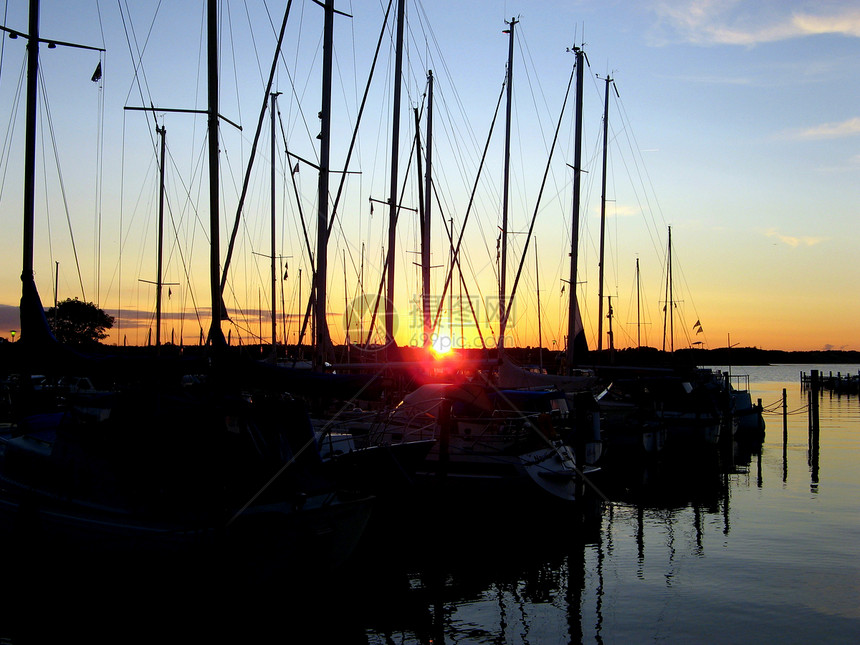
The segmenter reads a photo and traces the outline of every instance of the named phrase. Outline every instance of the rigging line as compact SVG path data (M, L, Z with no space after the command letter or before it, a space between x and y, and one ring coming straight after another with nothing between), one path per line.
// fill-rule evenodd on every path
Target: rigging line
M531 239L534 226L539 210L540 203L546 181L550 168L550 164L557 140L569 93L570 87L574 78L574 72L572 71L564 101L561 110L552 143L547 164L536 202L534 213L532 217L520 262L508 302L508 306L505 308L504 317L500 329L506 327L512 306L516 293L516 289L519 282ZM572 289L576 285L571 285Z
M283 63L289 86L296 105L307 136L310 141L314 141L316 137L312 134L302 106L302 101L296 86L295 80L291 72L291 68L285 58L282 47L277 55ZM275 32L275 26L271 18L267 5L264 4L273 34ZM298 46L301 36L303 14L299 15L299 36L297 39ZM297 47L295 64L298 66L298 49ZM322 33L317 46L318 50L322 39ZM305 5L303 2L301 11ZM314 150L315 154L319 151Z
M2 87L2 75L3 65L5 50L6 38L2 38L0 44L0 87ZM8 24L8 0L4 1L3 24L4 25Z
M245 14L248 22L250 35L251 40L256 62L257 62L258 72L261 82L264 79L260 61L259 51L258 50L254 33L255 30L251 27L252 22L248 8L247 0L244 0L243 5L245 10ZM266 7L267 13L269 9Z
M45 200L46 220L48 236L49 258L52 266L55 266L53 246L53 236L51 226L49 192L48 183L46 179L43 186L45 193ZM47 163L48 155L45 149L45 138L43 134L40 139L42 150L41 158L43 167L42 170L43 177L47 178ZM44 115L40 114L40 126L39 131L45 133L44 120Z
M143 79L143 83L146 87L146 94L151 97L143 64L143 55L153 31L155 22L161 6L162 0L158 2L144 42L143 49L138 45L137 36L131 21L131 13L129 9L127 0L117 0L119 10L128 47L134 70L131 86L126 96L126 102L136 84L142 106L151 101L146 101L144 97L144 90L141 84L141 75ZM150 130L151 143L154 151L157 150L157 143ZM154 128L158 127L157 118L153 112L152 117ZM128 25L126 21L126 13L128 13ZM123 1L125 2L125 11L123 11ZM129 34L129 24L131 28L131 34Z
M471 296L464 278L459 254L456 254L454 260L460 276L460 281L462 289L466 291L467 297L472 315L482 346L486 350L485 342L480 327L480 323L471 300ZM435 184L431 185L438 208L438 212L448 239L449 245L453 247L453 231L449 228L446 216L446 210L443 206ZM466 254L466 262L472 276L476 278L476 273L470 259L468 254ZM478 287L478 294L483 302L483 293L481 292L480 285L476 279L475 281ZM431 331L435 332L438 327L432 326Z
M239 100L237 68L235 50L235 38L233 34L233 29L232 14L229 9L230 5L229 1L224 3L224 5L227 15L228 30L230 35L229 39L231 54L233 65L234 82L237 89L236 96L237 120L238 124L242 122L241 113L241 103ZM240 138L240 144L244 138Z
M179 231L174 216L169 195L165 194L165 198L170 221L174 234L174 245L178 253L188 287L187 291L191 299L194 312L199 324L202 326L202 322L200 319L200 314L194 293L189 272L189 268L183 252L182 247L179 243ZM178 174L178 168L168 148L168 157Z
M2 178L0 178L0 200L2 200L5 184L6 174L10 166L9 161L11 154L15 125L20 105L24 81L26 77L27 60L26 55L23 58L17 87L15 93L15 98L7 125L0 163L3 167Z
M625 131L628 137L628 142L632 139L633 144L630 150L640 150L628 116L624 103L619 96L615 100L619 107L618 113L623 116L626 124ZM644 173L653 195L657 210L663 223L663 229L666 225L666 220L655 191L654 186L643 160ZM658 229L657 223L654 219L654 210L651 206L647 191L645 191L645 197L648 204L655 233ZM652 244L656 250L661 246L652 238ZM637 163L637 171L640 170ZM641 173L640 171L640 182L641 180ZM638 159L634 156L634 160Z
M456 247L454 251L454 258L458 257L465 230L474 201L476 191L479 183L494 129L504 95L507 78L505 74L505 80L502 84L499 96L482 155L473 185L469 201L460 231ZM438 327L442 312L442 307L441 302L443 302L451 282L452 276L449 274L446 278L445 284L436 317L433 324L433 329Z
M263 125L273 81L289 15L293 0L288 0L285 10L273 58L254 137L235 217L222 272L220 289L223 294L233 253L235 241L247 192L254 161L256 157L256 152Z
M125 177L126 128L126 118L125 111L123 111L121 149L120 184L119 218L119 222L120 242L121 238L124 211ZM121 316L119 315L122 309L122 290L118 288L116 325L117 333L116 338L118 347L121 328ZM122 245L121 243L118 251L117 266L115 272L118 276L118 282L121 283L122 273ZM110 288L113 284L113 276L108 288L108 293L110 293Z
M523 68L528 81L529 91L535 110L536 115L540 114L538 103L536 99L535 87L532 82L534 77L537 81L537 85L538 93L543 100L545 110L549 114L549 109L547 100L537 74L528 74L529 70L535 71L535 67L532 55L528 48L528 44L522 33L524 27L519 23L520 27L515 30L515 36L520 47L518 49ZM546 153L546 134L543 127L543 120L538 117L538 124ZM525 57L527 52L528 58Z
M445 72L444 76L447 78L454 78L444 56L442 55L442 51L423 4L419 0L417 3L420 10L419 17L423 17L423 23L425 26L424 34L429 33L432 41L438 53L442 68ZM455 88L452 88L452 93L460 113L468 126L467 112L460 97ZM471 141L472 145L465 147L470 151L473 147L478 148L478 141L475 136L474 132L471 128L467 128L467 132ZM445 93L441 94L442 103L447 107Z
M134 26L131 22L131 13L128 8L128 0L126 0L125 11L123 9L121 0L117 0L117 5L122 23L126 43L134 68L131 85L126 95L126 103L136 84L141 105L146 105L147 101L144 98L143 87L139 79L143 75L143 83L146 87L147 95L152 96L149 91L149 86L143 66L143 52L137 42L137 35L134 30ZM154 153L158 154L158 144L151 132L158 128L158 120L154 112L152 114L146 113L147 122L152 116L153 130L149 130L150 144ZM143 46L145 50L155 24L155 19L161 6L161 0L159 0ZM128 18L131 25L131 35L129 35L129 26L126 22L126 12L128 12ZM137 49L137 56L135 59L135 49ZM150 106L153 101L149 100ZM134 46L131 45L134 39ZM125 123L125 117L122 122Z
M336 195L332 205L332 210L326 232L326 241L327 243L333 226L338 213L337 209L341 200L347 177L347 173L359 132L359 127L361 123L369 92L385 33L391 9L393 4L393 0L389 0L384 17L383 24L380 31L376 47L362 98L356 118L356 123L352 135L344 164L344 171L341 177ZM341 219L337 218L341 234L348 239L343 229ZM351 248L350 257L354 269L357 269ZM404 180L404 192L405 190L405 178ZM408 168L406 173L408 177Z
M96 295L96 302L101 302L100 295L101 260L102 226L102 197L103 175L104 143L104 75L106 65L103 65L104 59L104 52L99 53L99 64L102 68L102 74L98 81L97 133L95 181L95 203L97 230L97 237L95 269Z
M625 158L621 155L621 160L624 167L631 182L631 187L637 199L637 204L642 212L646 230L649 236L653 250L659 256L661 252L660 245L657 240L656 231L657 224L654 220L654 212L651 206L639 168L639 162L635 156L634 147L630 140L628 127L621 128L627 136L627 142L630 149L633 161L634 167L637 172L639 184L634 183L631 169ZM646 212L651 215L651 221L649 222L646 216ZM643 207L642 197L644 198L646 208ZM639 191L640 186L642 189L642 196ZM619 116L621 112L619 109Z
M403 201L409 182L411 166L415 152L415 145L410 146L410 152L404 172L403 182L397 197L397 205L393 225L396 231L402 207L398 205ZM376 296L374 311L370 324L370 330L367 343L369 344L380 302L382 298L383 290L385 284L384 281L387 276L387 270L391 257L391 249L390 247L385 250L385 259L382 274L382 280ZM394 294L391 295L393 300ZM403 262L406 262L405 257ZM409 271L407 266L406 271ZM397 241L402 242L402 240Z
M102 50L99 55L99 63L102 67L102 75L99 79L98 130L96 182L96 203L98 223L98 242L96 278L97 302L101 302L100 295L102 218L103 196L102 190L103 186L104 140L104 81L106 62L104 27L99 2L96 1L96 10L98 18L99 30L101 38Z
M40 71L39 78L42 91L43 103L56 164L59 183L74 256L82 296L86 301L86 297L74 235L65 187L60 164L59 155L50 109L48 97L43 75Z
M347 173L358 135L359 128L366 105L370 87L373 77L384 37L393 0L389 0L388 6L386 10L383 23L377 43L373 59L364 92L356 119L356 124L352 134L344 165L344 169L332 207L332 211L326 233L329 236L337 214L337 210L346 180Z

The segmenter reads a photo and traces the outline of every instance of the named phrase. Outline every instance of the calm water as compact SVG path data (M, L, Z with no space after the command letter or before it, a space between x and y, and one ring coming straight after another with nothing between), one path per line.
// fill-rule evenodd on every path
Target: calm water
M720 457L655 469L625 469L595 481L594 502L577 514L511 500L509 505L490 508L472 500L429 508L380 508L357 555L345 570L300 581L280 577L264 584L201 585L164 574L143 579L119 569L90 576L56 578L45 565L22 588L5 589L0 618L0 640L13 643L38 642L51 629L70 639L105 642L144 639L151 643L189 641L300 643L405 643L856 642L860 629L860 400L826 394L821 398L819 450L810 447L805 393L800 384L800 371L857 373L859 366L732 367L732 374L749 374L752 395L770 409L763 445L737 446ZM787 439L784 443L781 396L787 389Z

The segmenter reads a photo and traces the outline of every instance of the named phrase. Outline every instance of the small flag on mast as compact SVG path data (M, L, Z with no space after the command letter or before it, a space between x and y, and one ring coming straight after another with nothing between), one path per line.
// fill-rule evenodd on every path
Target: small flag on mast
M93 82L97 82L101 79L102 75L102 68L101 61L100 61L97 66L91 78L92 83Z

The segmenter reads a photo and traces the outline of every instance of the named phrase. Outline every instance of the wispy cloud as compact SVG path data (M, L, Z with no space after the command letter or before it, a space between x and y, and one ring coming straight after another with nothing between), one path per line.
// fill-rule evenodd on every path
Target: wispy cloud
M860 117L856 117L840 122L820 124L809 128L798 130L793 133L794 138L809 140L832 139L848 137L860 134Z
M749 46L814 35L831 34L860 38L860 8L853 3L832 2L822 7L819 2L789 3L779 0L762 0L752 3L735 0L660 0L654 4L653 9L664 26L677 38L697 44L721 44Z
M785 235L780 233L774 229L770 229L764 233L768 237L774 237L785 244L794 248L801 246L813 246L825 241L829 238L822 237L815 237L805 236L801 237Z
M642 212L638 206L626 205L618 203L607 203L606 208L606 215L609 217L615 216L620 217L625 217L638 215ZM594 215L599 216L600 214L600 206L595 206L591 209Z

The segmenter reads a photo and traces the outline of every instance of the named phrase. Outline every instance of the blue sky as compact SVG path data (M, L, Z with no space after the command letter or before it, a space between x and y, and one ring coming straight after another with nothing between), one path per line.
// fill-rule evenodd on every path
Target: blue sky
M441 202L434 225L434 264L445 264L448 244L440 234L443 218L461 224L505 72L508 41L504 22L516 16L510 231L523 231L529 226L573 62L568 46L583 45L589 60L584 93L584 162L580 297L591 345L596 345L603 77L612 75L619 93L610 100L604 293L612 297L617 345L635 343L635 260L639 258L644 312L640 319L649 345L661 346L667 227L673 227L677 310L676 347L702 340L710 348L732 343L784 349L860 348L857 252L860 142L860 7L850 2L678 2L407 2L408 34L400 170L402 178L413 133L412 107L421 104L428 67L436 76L434 171ZM41 59L52 121L43 110L39 127L52 127L56 143L40 139L37 279L44 302L53 300L53 268L60 262L60 297L85 297L123 318L120 334L141 343L154 311L153 289L141 280L154 280L155 159L151 119L124 106L206 107L202 2L42 2L42 36L107 48L105 54L42 46ZM330 245L332 334L339 341L345 301L376 289L387 215L378 203L371 216L369 199L387 199L391 87L390 39L385 40L362 128L350 178ZM165 113L158 118L168 127L171 228L165 281L177 283L167 308L175 332L196 343L199 326L193 308L206 309L207 213L204 149L205 118ZM260 106L283 4L249 0L222 5L221 113L244 127L241 133L222 123L223 230L229 230ZM536 290L540 286L543 345L564 343L566 298L561 292L569 247L573 100L569 99L535 223L540 277L536 282L533 242L518 293L512 340L523 346L537 341ZM275 84L290 151L314 160L319 91L321 11L311 1L295 0ZM13 315L19 292L23 102L15 96L25 45L4 38L0 97L7 119L0 212L6 233L0 241L1 313ZM268 132L264 132L237 249L229 301L238 334L248 338L259 330L259 308L268 309ZM380 2L335 4L353 17L336 19L333 166L342 165L384 11ZM467 283L485 300L497 288L495 247L500 217L502 126L494 134L466 234ZM289 312L298 312L298 290L307 296L310 268L279 137L279 252L290 265L283 296ZM417 250L417 225L405 210L398 229L400 342L409 342L409 303L418 289L411 251ZM315 213L315 173L306 165L297 176L305 216ZM3 6L5 26L26 32L26 2L11 0ZM508 283L512 284L525 236L512 233ZM101 84L89 80L99 60L105 71ZM412 181L403 200L414 205L418 197ZM68 219L52 146L57 146ZM435 269L434 286L441 291L442 269ZM697 319L705 332L690 334ZM79 278L69 231L74 235ZM14 316L0 323L14 329Z

